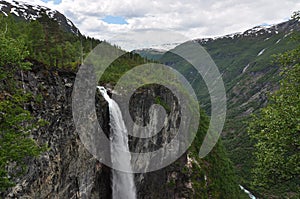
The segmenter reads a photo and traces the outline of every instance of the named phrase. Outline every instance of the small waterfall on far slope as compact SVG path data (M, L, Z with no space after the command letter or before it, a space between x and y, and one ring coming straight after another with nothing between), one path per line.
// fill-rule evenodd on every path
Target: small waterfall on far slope
M241 185L239 185L242 190L247 194L248 194L249 198L252 199L256 199L256 198L251 192L246 189Z
M131 157L130 155L125 157L118 153L118 150L129 151L128 143L127 130L123 120L121 111L118 105L114 100L109 97L105 88L104 87L96 86L100 91L102 95L109 104L110 126L112 131L111 140L111 159L113 165L122 165L122 168L127 169L125 170L131 171L131 162L130 164ZM134 175L131 173L127 173L119 171L112 169L112 199L136 199L136 190L134 182Z

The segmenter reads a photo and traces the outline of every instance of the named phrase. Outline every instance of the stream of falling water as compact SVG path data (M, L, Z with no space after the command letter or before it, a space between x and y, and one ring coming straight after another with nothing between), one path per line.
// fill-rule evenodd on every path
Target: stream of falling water
M247 194L248 194L249 198L252 199L256 199L256 197L249 191L243 187L244 186L239 185L242 190Z
M100 91L102 95L108 103L109 105L110 124L111 130L111 160L114 167L118 167L122 166L123 169L127 171L132 171L131 164L131 158L130 154L127 156L122 155L119 151L129 151L127 130L123 120L121 111L118 105L114 100L109 97L105 88L104 87L96 86ZM112 199L136 199L136 188L134 182L134 177L133 173L127 173L112 169Z

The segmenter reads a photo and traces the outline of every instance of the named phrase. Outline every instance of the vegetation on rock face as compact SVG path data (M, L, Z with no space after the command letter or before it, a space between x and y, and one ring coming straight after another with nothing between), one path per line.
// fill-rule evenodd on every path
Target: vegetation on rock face
M192 168L190 177L193 185L193 189L195 190L195 194L192 198L233 198L250 198L238 187L238 179L235 174L232 162L229 159L226 153L221 141L219 141L213 149L205 158L201 159L198 154L204 138L207 132L209 120L204 111L201 111L200 117L200 126L195 139L189 150L189 157L192 164Z
M2 191L14 184L13 179L25 171L26 166L23 161L28 157L39 155L45 148L37 145L37 144L30 136L31 131L37 128L45 122L41 121L37 121L24 107L27 102L33 100L31 95L23 90L15 78L15 73L19 74L26 70L30 69L30 65L28 62L24 62L24 58L28 56L28 52L22 39L15 39L11 38L6 35L8 29L5 28L4 31L0 31L0 110L0 191Z
M0 127L1 131L0 138L0 187L4 189L12 185L13 175L24 171L22 161L27 157L39 155L45 148L38 146L34 140L30 138L30 132L42 125L24 107L29 100L39 103L39 99L32 99L31 95L23 91L20 79L15 78L24 71L30 69L30 64L23 59L36 60L43 63L49 67L62 68L76 70L84 57L101 41L91 38L66 32L54 21L45 15L36 21L27 22L16 19L12 16L1 18L0 28L0 92ZM191 168L183 168L183 172L189 174L194 192L193 198L244 198L243 192L239 188L232 164L227 155L220 141L210 154L204 160L198 157L199 148L207 129L208 119L203 111L201 113L200 128L196 138L188 153L193 160ZM245 126L240 122L236 122L236 117L240 112L232 107L234 103L241 105L243 100L234 101L235 97L234 87L240 79L249 80L246 75L253 74L263 68L264 64L270 64L264 58L269 57L269 53L280 51L279 47L274 47L274 51L269 50L259 57L256 56L258 51L271 43L275 43L278 39L285 35L279 34L268 40L262 36L259 41L261 46L251 46L251 52L244 52L240 55L241 49L253 44L253 38L246 40L240 39L233 45L231 39L213 42L210 47L206 47L221 68L221 72L225 74L227 91L232 91L230 96L230 111L237 111L229 120L235 120L233 126L227 125L228 132L232 128L241 130ZM109 83L113 84L126 72L135 66L148 62L139 56L132 53L126 53L111 64L102 77L100 83ZM196 79L193 75L188 78L200 94L200 98L205 102L203 89L200 78ZM296 155L289 163L281 165L282 168L296 166L294 161L300 159ZM295 57L282 55L283 59L294 60L298 55L296 50L290 52L289 55L294 53ZM191 74L185 63L179 65L182 73ZM161 99L156 97L156 103L161 104L168 112L169 106ZM241 65L246 66L249 62L250 66L245 73L237 68ZM226 46L227 54L217 49L217 46ZM280 174L285 180L289 173L280 170ZM266 78L270 78L275 72L271 71L269 76L260 81L264 82ZM240 158L245 154L241 152L234 154ZM171 180L169 189L174 189L174 182ZM245 90L245 99L252 95ZM261 139L256 134L252 133L254 139ZM293 115L300 114L293 109ZM248 138L242 145L246 147ZM257 174L264 170L256 169ZM234 139L226 144L235 143ZM253 61L253 54L257 60ZM287 151L288 155L294 151ZM253 104L248 103L247 108ZM241 139L236 139L239 144ZM283 91L280 95L285 96ZM287 42L285 39L280 42ZM232 65L232 69L227 67ZM293 173L299 171L295 169Z
M100 42L99 40L66 32L61 28L57 22L45 15L37 21L25 21L9 14L7 17L0 13L0 114L0 193L6 190L14 184L20 175L26 172L26 163L28 158L37 156L46 150L46 146L40 146L32 137L32 131L36 130L41 126L46 125L45 121L34 117L30 111L26 110L28 103L41 103L42 99L38 95L35 97L25 89L27 82L22 82L23 77L31 67L30 61L42 63L48 67L65 68L73 70L77 68L82 58Z
M249 125L249 135L256 141L254 154L256 159L255 167L253 171L254 176L253 181L253 185L262 190L266 197L291 198L299 198L300 183L299 179L300 175L300 45L298 48L288 51L277 56L278 60L284 68L281 73L282 79L280 83L280 89L269 96L268 100L268 105L260 110L259 114L255 115ZM300 42L299 37L295 42Z
M255 28L238 35L207 40L200 40L198 41L207 51L215 62L219 69L224 82L227 96L227 116L223 132L223 143L228 152L230 159L234 164L237 173L240 178L239 183L250 189L252 175L251 170L255 162L255 158L252 154L255 142L246 132L247 124L251 113L255 113L262 107L266 105L267 97L267 93L276 90L279 85L279 80L283 77L279 75L280 68L278 63L271 62L274 54L283 53L279 56L284 56L286 51L297 48L298 42L293 41L290 37L299 37L300 23L294 16L292 19L286 22L279 24L268 29L260 27L261 31L255 32ZM209 115L210 112L210 97L206 86L200 75L197 76L197 72L182 59L167 52L159 60L177 69L186 77L193 87L197 94L202 106ZM300 59L296 57L296 50L292 50L290 54L294 54L294 59ZM299 11L294 15L299 17ZM251 34L246 32L252 32Z
M14 16L10 15L7 17L0 13L1 22L0 26L1 30L5 32L6 37L8 37L19 40L22 40L28 51L27 58L34 59L47 65L52 67L67 68L71 68L76 69L79 65L83 57L102 41L100 41L89 37L84 36L79 33L77 34L66 32L55 20L50 18L46 15L43 16L34 21L26 21L19 19Z

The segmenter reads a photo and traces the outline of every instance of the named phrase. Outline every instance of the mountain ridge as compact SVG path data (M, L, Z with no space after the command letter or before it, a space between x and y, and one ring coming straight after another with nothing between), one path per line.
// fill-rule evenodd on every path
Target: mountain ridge
M32 93L32 99L36 99L36 103L31 100L22 106L38 119L44 119L47 124L39 129L35 129L30 134L38 143L47 145L48 150L43 153L39 157L29 158L23 162L29 166L23 175L12 178L8 174L8 178L16 185L0 193L0 197L9 198L111 198L110 169L95 158L86 150L78 135L72 114L72 100L76 73L82 60L78 60L95 48L101 41L83 36L78 37L62 30L58 25L58 21L50 20L48 15L42 20L31 21L19 20L20 16L13 14L16 9L9 8L8 14L13 10L11 15L1 18L1 30L8 29L0 42L7 41L4 48L0 48L4 54L10 50L18 50L11 41L21 44L22 49L28 47L28 59L19 61L29 62L33 65L25 71L19 70L13 73L12 78L24 93ZM235 198L247 197L239 187L231 163L228 159L222 145L218 143L213 151L203 160L198 157L200 143L204 136L207 127L205 114L199 114L202 118L200 127L191 149L175 162L167 167L158 171L136 175L137 193L140 198ZM177 107L172 93L167 93L165 88L154 86L150 88L146 87L142 92L136 92L137 96L132 99L137 102L132 104L132 111L140 121L146 122L149 117L149 109L152 104L160 103L169 105L174 113L170 113L166 130L158 134L156 138L152 138L138 143L132 139L132 145L138 147L142 150L151 146L155 147L167 143L172 138L169 129L174 130L178 124L180 115L176 113ZM118 79L125 71L142 64L146 61L139 56L128 53L115 61L102 77L98 83L107 86ZM103 99L97 94L94 99L98 117L91 118L98 121L107 136L110 132L107 104L103 103ZM93 82L92 74L88 73L85 79ZM11 69L9 64L4 64L5 72ZM116 47L106 43L113 50L121 50ZM0 81L2 91L6 82ZM5 89L5 93L11 93L11 89ZM0 166L6 167L6 162ZM14 172L12 169L7 172Z
M246 131L247 125L251 114L256 112L267 104L267 94L275 91L279 88L280 72L281 71L280 64L276 62L273 56L296 48L297 43L293 42L293 36L300 36L300 21L292 19L288 21L268 27L255 27L238 34L208 39L203 39L193 40L200 44L208 53L217 65L222 77L225 86L227 97L227 117L222 134L224 144L229 154L230 158L233 162L241 179L240 183L256 195L260 195L250 186L251 176L251 168L254 164L254 160L252 154L254 143L250 139ZM202 107L210 114L210 97L205 83L202 78L198 73L191 65L181 58L175 55L171 51L161 55L158 61L163 64L169 65L185 76L192 86L197 94Z
M242 32L238 32L225 35L221 36L212 37L208 37L192 39L192 41L195 41L202 45L204 45L208 42L224 39L232 39L249 37L253 37L261 35L266 35L271 36L275 34L278 34L287 30L290 30L288 31L286 36L288 36L288 33L297 30L295 31L300 31L300 27L297 20L296 20L291 19L286 21L275 24L269 25L263 25L255 26ZM149 48L143 48L134 50L133 52L140 54L145 56L147 52L150 53L165 53L170 50L181 44L182 43L174 43L170 44L166 43L161 45L162 47L158 46L159 47L153 46ZM164 49L163 46L173 46L173 48Z
M43 6L31 4L19 1L9 0L0 0L0 13L5 14L3 15L8 16L10 14L18 18L20 18L27 21L36 20L37 20L43 17L44 15L47 16L55 21L68 32L70 32L78 36L82 34L80 33L79 29L73 24L73 22L64 15L58 11Z
M194 40L199 42L200 43L205 43L208 41L216 40L221 39L230 38L232 39L242 37L252 37L262 35L268 35L277 34L288 29L292 31L293 30L299 31L300 29L299 25L297 25L298 20L289 19L291 20L289 20L276 24L265 26L262 25L256 26L247 30L243 32L240 32L228 34L223 36L213 37L204 38L194 39Z
M248 159L252 159L249 155L252 146L245 132L245 126L243 123L248 116L267 102L266 93L276 90L278 86L278 74L280 70L278 65L271 62L271 55L282 52L292 48L294 44L289 42L293 32L299 32L299 22L294 20L289 21L270 27L255 27L246 31L242 34L233 34L234 36L226 36L215 39L208 40L204 42L200 39L194 41L203 42L203 46L211 55L219 67L223 77L228 95L229 117L223 133L225 144L230 153L232 159L242 174L243 178L241 184L247 188L249 184L245 179L250 176L250 172L244 169L249 164ZM193 84L197 90L200 95L199 97L204 107L208 109L209 104L207 96L202 92L205 85L201 81L201 77L195 78L189 69L185 67L185 64L179 60L178 64L181 68L182 73L193 79ZM16 17L20 17L26 20L25 13L20 9L25 9L15 3L10 6L1 6L1 12L7 15L10 13ZM59 17L55 17L57 13L53 12L49 9L41 7L42 12L50 18L55 19L59 24ZM71 85L69 80L65 85L61 83L57 84L61 84L59 93L64 93L60 96L65 96L63 88L67 87L68 93ZM38 9L34 9L35 14L28 18L27 20L31 20L40 19L33 16L42 16L37 13ZM159 58L163 63L170 58L167 53ZM44 91L46 100L48 98L46 94L51 90L46 87ZM93 42L89 42L90 49L93 49ZM83 50L78 40L78 49ZM76 35L74 31L66 29L68 31ZM52 91L52 96L55 96L56 91ZM32 75L28 74L28 78L32 79ZM173 186L173 181L170 181L170 186ZM70 143L70 149L74 149ZM55 178L54 182L61 178ZM0 4L7 1L0 1ZM53 73L53 78L57 75ZM66 81L62 78L61 82ZM61 107L65 107L64 103ZM7 11L2 11L7 8ZM47 80L41 82L47 82Z

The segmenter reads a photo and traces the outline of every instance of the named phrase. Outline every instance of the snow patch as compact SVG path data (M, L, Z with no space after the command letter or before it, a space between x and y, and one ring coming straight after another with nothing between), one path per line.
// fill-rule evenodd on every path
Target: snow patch
M34 5L32 8L32 9L37 10L41 10L41 7L38 5Z
M223 36L219 36L211 38L209 38L197 39L198 42L204 44L210 41L212 41L225 38L230 38L232 39L241 37L256 36L262 35L267 33L269 34L276 33L274 34L279 34L278 27L278 25L270 24L272 25L267 24L266 25L258 26L255 27L251 29L245 31L241 33L241 32L231 34ZM267 39L264 40L268 40L268 37Z
M1 11L2 7L7 7L7 5L3 4L0 3L0 9Z
M22 8L26 10L29 9L26 5L22 5Z
M284 36L284 38L285 38L292 34L292 32L289 33Z
M243 73L245 73L248 68L249 68L250 64L250 63L246 65L242 72Z
M26 16L26 19L29 20L38 20L36 19L40 18L39 12L37 15L30 15Z
M13 6L18 7L19 5L19 3L13 0L5 0L8 2Z
M266 28L268 28L266 29L273 27L275 25L273 24L264 24L260 26Z
M12 0L5 0L3 4L3 1L0 2L0 13L2 13L6 16L8 16L8 13L6 13L2 10L4 6L5 7L9 7L10 11L9 12L19 17L21 17L25 19L26 20L37 20L37 19L42 17L45 13L48 17L53 19L59 23L57 24L61 24L65 23L65 19L60 17L57 15L58 11L57 10L53 10L44 6L45 4L41 1L42 7L41 5L37 5L35 1L33 2L24 2ZM70 31L77 35L78 37L79 33L79 32L75 26L70 20L66 18L66 23L68 24L63 24L69 26Z
M46 13L50 18L54 18L54 17L56 13L56 11L51 10L47 10Z
M175 48L177 46L181 44L182 43L167 43L165 44L155 44L150 47L151 48L159 49L163 50L168 51Z
M210 38L205 38L197 40L199 43L205 44L209 41L212 41L214 39Z
M275 43L277 44L282 40L280 39Z
M264 49L260 51L257 56L260 56L264 53L266 49Z
M257 32L261 30L265 29L265 27L259 26L255 27L251 30L254 32Z
M233 39L242 35L242 33L241 32L237 32L235 33L230 34L223 36L218 36L211 38L207 38L197 39L196 41L200 42L198 43L202 43L204 44L210 41L214 41L220 39L228 38L229 39Z
M242 33L238 32L237 33L229 34L224 36L218 37L213 38L216 40L217 39L229 38L233 39Z
M10 13L15 14L13 15L19 16L19 13L18 13L16 8L12 7L14 8L11 8Z
M73 26L73 23L68 19L67 18L67 23L71 26Z
M7 13L3 12L5 11L0 11L7 17L8 16Z

